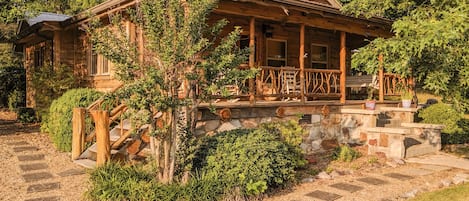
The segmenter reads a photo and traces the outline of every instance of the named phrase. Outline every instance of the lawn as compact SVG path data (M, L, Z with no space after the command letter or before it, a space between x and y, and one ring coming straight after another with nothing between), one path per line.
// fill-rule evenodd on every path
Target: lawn
M452 201L467 201L469 198L469 183L459 185L443 189L436 191L425 193L419 195L413 199L409 200L412 201L441 201L445 200Z

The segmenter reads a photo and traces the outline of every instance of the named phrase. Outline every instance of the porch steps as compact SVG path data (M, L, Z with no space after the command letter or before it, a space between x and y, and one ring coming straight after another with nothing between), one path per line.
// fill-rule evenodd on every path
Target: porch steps
M80 159L72 161L76 164L89 169L92 169L96 167L96 161L89 159Z

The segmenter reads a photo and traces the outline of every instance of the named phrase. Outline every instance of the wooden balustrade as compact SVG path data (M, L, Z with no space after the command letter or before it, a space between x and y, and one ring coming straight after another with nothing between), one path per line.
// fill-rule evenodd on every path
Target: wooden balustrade
M305 80L306 84L305 86L306 96L314 97L315 96L335 96L340 97L340 74L341 76L340 70L331 70L309 69L305 69L305 75L306 73Z
M384 73L384 95L389 96L393 96L400 95L400 89L402 89L402 87L407 87L408 85L408 80L407 78L403 78L396 74L388 73Z

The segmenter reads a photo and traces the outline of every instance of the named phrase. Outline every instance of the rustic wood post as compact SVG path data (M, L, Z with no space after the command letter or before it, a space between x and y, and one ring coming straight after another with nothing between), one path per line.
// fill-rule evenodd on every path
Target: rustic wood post
M383 55L381 54L379 54L379 59L378 57L379 65L379 102L384 102L384 77L383 60Z
M72 123L73 127L72 144L72 157L71 155L72 160L77 160L84 150L85 142L85 112L86 112L85 108L74 108L73 111Z
M299 56L300 74L300 88L301 102L304 103L305 101L305 81L304 60L305 50L304 46L305 40L305 25L303 24L301 24L300 31L300 45Z
M91 112L91 116L92 115L95 122L96 137L97 151L96 161L97 161L96 165L99 166L103 165L108 161L110 160L110 147L109 126L109 114L107 111L101 110L96 110Z
M340 34L340 79L340 91L341 95L340 99L340 103L344 104L346 101L346 33L342 31Z
M249 68L254 68L255 62L255 51L256 53L255 46L255 18L253 17L251 17L250 21L249 46L250 50L249 61ZM250 97L249 99L251 104L254 104L255 102L255 96L254 98L255 90L255 83L253 78L250 78L249 81L249 92Z

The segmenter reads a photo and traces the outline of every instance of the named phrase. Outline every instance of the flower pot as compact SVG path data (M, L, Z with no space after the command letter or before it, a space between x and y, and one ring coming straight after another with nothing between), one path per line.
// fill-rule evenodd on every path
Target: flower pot
M405 108L410 108L412 103L412 100L402 100L402 107Z
M376 101L374 100L367 100L365 103L365 108L368 110L374 110L376 106Z

